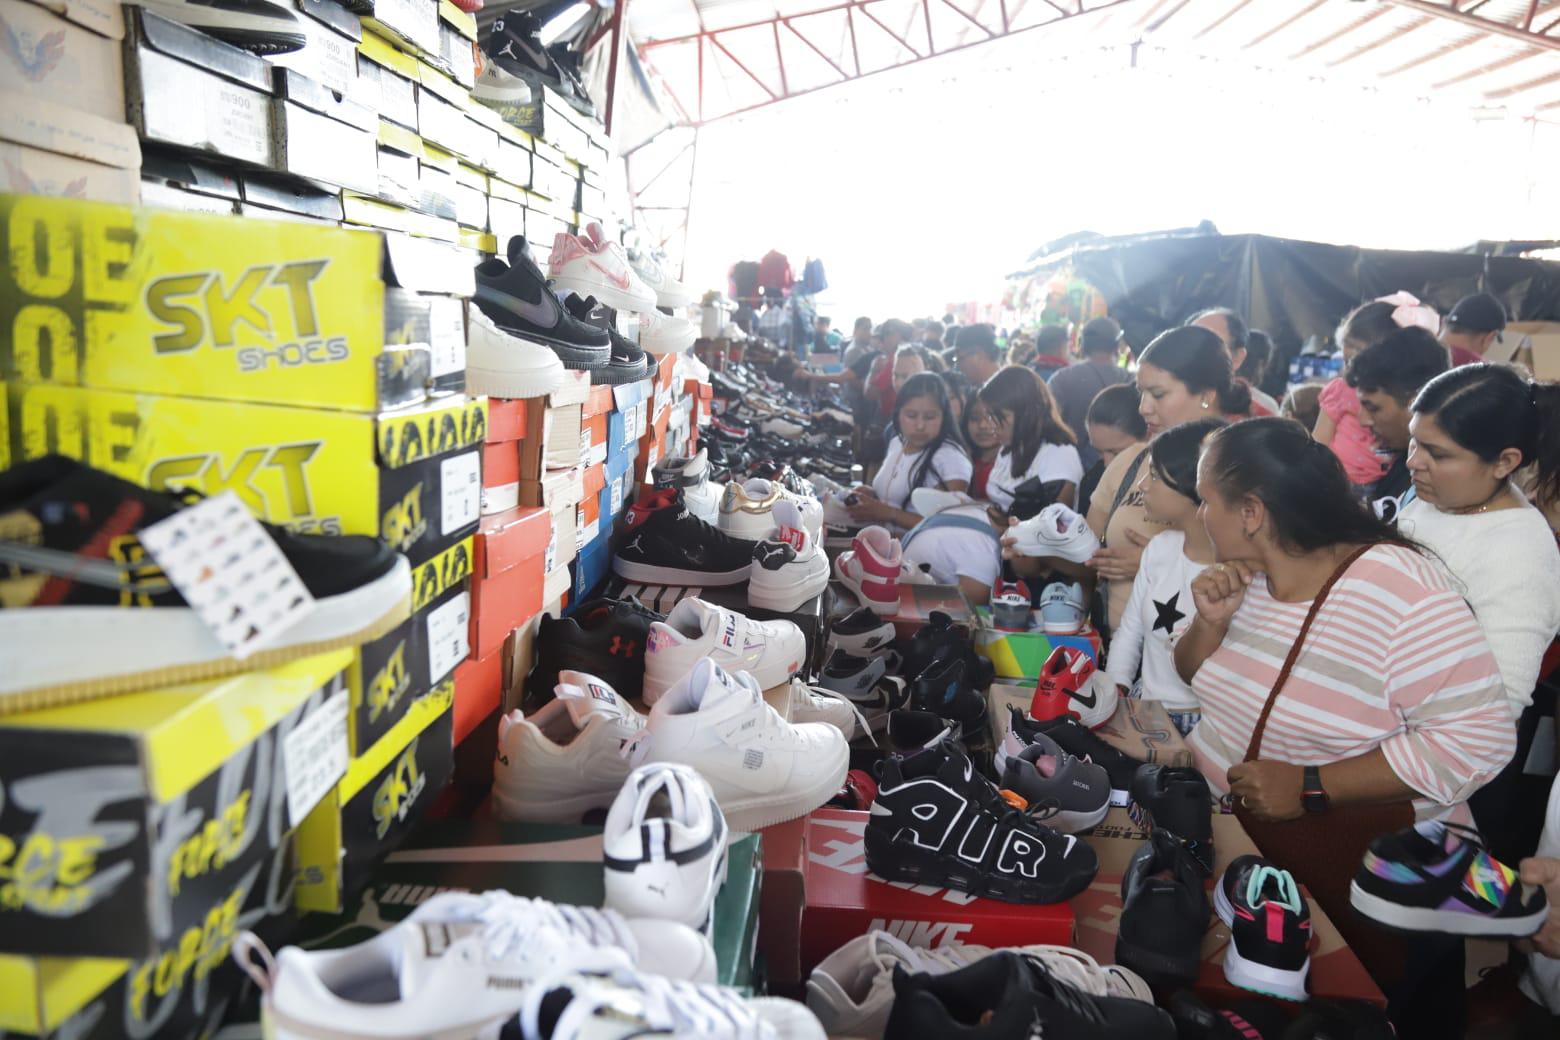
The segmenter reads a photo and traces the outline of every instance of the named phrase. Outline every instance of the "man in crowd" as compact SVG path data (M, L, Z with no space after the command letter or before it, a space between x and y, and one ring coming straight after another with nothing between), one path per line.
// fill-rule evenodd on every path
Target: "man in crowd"
M870 318L863 316L856 319L854 323L851 339L845 343L841 362L847 367L863 354L874 349L872 343L872 322Z
M940 322L934 320L928 322L922 334L922 345L929 351L941 352L944 348L943 338L945 329L944 325Z
M1122 333L1120 325L1110 317L1098 317L1086 323L1079 333L1078 350L1082 360L1053 374L1048 383L1063 420L1078 438L1078 450L1086 473L1100 457L1088 440L1085 420L1089 406L1100 391L1110 386L1131 381L1131 374L1116 364Z
M1230 357L1232 371L1239 370L1246 359L1249 328L1245 320L1229 308L1211 308L1194 314L1185 324L1206 329L1215 333L1223 342ZM1279 403L1257 387L1248 384L1253 404L1252 416L1271 416L1279 414Z
M969 381L972 386L978 389L999 370L1002 364L1001 356L996 344L995 330L989 323L961 327L954 351L955 362L959 370Z
M1048 380L1055 374L1068 367L1069 335L1067 325L1045 325L1038 330L1034 338L1033 353L1027 364L1043 379ZM1074 430L1078 435L1082 438L1082 430Z
M1514 349L1506 347L1503 334L1507 323L1505 309L1498 299L1489 293L1478 293L1464 297L1456 303L1444 320L1441 337L1451 354L1451 365L1455 367L1491 360L1512 360Z
M815 319L813 351L820 353L828 353L836 349L840 343L840 337L832 331L832 321L830 317L818 315Z
M1360 403L1359 421L1373 433L1380 448L1393 454L1393 460L1388 470L1369 492L1369 499L1376 503L1378 513L1395 515L1395 506L1382 506L1383 499L1398 500L1411 487L1411 478L1406 466L1412 401L1422 386L1449 368L1446 350L1428 335L1404 337L1400 333L1364 350L1352 360L1345 375L1346 381L1356 390Z

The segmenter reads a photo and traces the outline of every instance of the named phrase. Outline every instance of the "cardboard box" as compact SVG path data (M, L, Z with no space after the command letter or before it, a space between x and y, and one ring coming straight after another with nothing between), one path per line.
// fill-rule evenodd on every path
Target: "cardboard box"
M197 932L208 908L276 849L284 834L309 812L345 764L346 675L351 653L342 649L263 671L4 717L0 730L0 780L10 796L0 813L0 831L17 864L32 864L24 874L7 873L0 899L0 950L31 955L130 958L148 957L191 928ZM0 957L0 997L8 1019L22 1017L10 1001L28 996L26 985L13 991L17 960Z
M809 817L800 974L804 979L821 960L848 941L873 929L884 929L912 946L937 947L955 943L1007 946L1043 943L1071 945L1075 926L1070 904L1031 905L976 898L958 891L894 884L880 879L866 869L862 840L868 813L822 808Z
M274 163L276 170L372 194L379 189L378 138L378 113L365 105L333 93L330 88L292 69L280 68L274 72L278 96L273 103Z
M270 56L269 60L273 66L297 71L317 81L332 91L349 96L358 92L357 48L363 34L358 19L343 6L330 0L298 0L299 23L309 39L304 49L290 53Z
M771 993L778 987L800 987L806 978L801 973L802 920L805 903L805 874L807 866L807 838L809 823L807 816L766 828L758 832L762 839L762 878L759 934L760 952L766 967Z
M141 185L135 167L122 168L89 161L3 139L12 136L15 120L36 121L44 132L39 135L46 137L59 122L47 122L47 106L40 103L24 112L4 107L13 104L4 93L0 94L0 155L0 193L22 193L63 197L88 197L128 205L136 205L142 201ZM146 205L166 205L165 200L146 200ZM126 127L131 139L135 135ZM233 211L230 203L226 212Z
M521 504L527 506L542 506L554 511L567 507L575 507L584 497L583 470L577 466L570 469L559 469L549 470L538 480L522 479L520 488Z
M331 223L339 222L344 214L340 192L331 191L294 177L258 172L247 172L236 178L244 207L262 207L271 215L266 219L281 219L279 211L312 218Z
M571 566L573 578L573 601L579 602L589 598L607 579L610 571L611 551L608 539L603 537L582 548Z
M388 40L397 42L396 46L409 45L409 49L437 55L439 49L437 5L426 0L373 0L368 6L372 12L363 16L364 26Z
M559 568L564 568L575 559L579 548L578 529L579 519L577 505L560 504L558 509L550 511L552 517L550 538L543 559L544 570L549 574Z
M377 111L381 117L407 129L416 131L418 123L417 98L417 62L415 58L398 50L384 39L368 32L361 38L357 63L359 87L355 97Z
M1036 625L1029 631L1021 633L997 629L992 625L989 607L978 607L980 626L976 632L976 648L978 653L992 661L999 677L1019 679L1037 679L1045 662L1058 646L1065 646L1082 651L1098 662L1103 642L1098 634L1088 625L1079 635L1057 635L1045 633L1039 626L1038 611L1034 612Z
M505 661L506 643L501 642L498 648L479 658L474 654L457 667L454 674L454 713L452 738L457 746L465 742L481 724L503 706L505 691ZM487 758L486 780L491 783L491 754Z
M470 639L474 657L487 657L501 649L512 631L542 609L544 573L542 566L542 556L538 554L524 564L474 582Z

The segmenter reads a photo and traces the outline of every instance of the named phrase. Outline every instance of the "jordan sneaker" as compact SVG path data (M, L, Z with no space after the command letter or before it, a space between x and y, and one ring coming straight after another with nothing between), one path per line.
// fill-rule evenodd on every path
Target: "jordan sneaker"
M1058 558L1081 564L1088 562L1100 548L1099 540L1088 526L1084 518L1065 505L1055 504L1046 507L1034 516L1010 528L1002 540L1024 556L1043 558Z
M1044 722L1067 715L1077 718L1092 730L1108 722L1115 712L1119 695L1113 683L1100 672L1103 683L1096 683L1096 663L1086 652L1072 647L1057 646L1042 666L1029 710L1030 718Z
M468 337L466 378L468 392L506 399L521 399L543 397L557 389L563 382L565 367L557 353L538 343L527 340L499 328L479 307L469 308L467 333Z
M843 617L831 621L826 645L830 652L841 651L858 656L865 656L889 646L896 637L896 631L892 623L881 618L868 608L862 607Z
M656 488L675 487L681 490L685 505L697 518L711 525L717 525L720 498L724 490L723 486L715 484L710 480L710 466L708 450L702 447L695 455L670 457L659 461L652 468L652 486Z
M511 335L542 343L555 352L567 369L590 370L607 366L612 351L606 331L580 321L570 314L548 288L546 279L532 258L524 238L516 236L510 239L507 248L507 261L496 258L485 260L475 268L475 292L472 303L496 326Z
M1082 630L1087 616L1087 605L1081 584L1056 582L1046 586L1042 593L1040 609L1043 628L1048 635L1074 635Z
M1214 890L1214 910L1231 932L1231 942L1224 954L1223 971L1230 984L1244 989L1292 1001L1307 1001L1306 982L1310 964L1309 948L1312 932L1308 907L1292 875L1256 855L1244 855L1229 864Z
M910 704L914 709L933 713L960 723L965 733L976 734L982 732L987 718L987 705L985 695L973 687L968 679L966 662L958 657L939 658L911 682Z
M623 533L613 559L613 571L627 581L658 585L711 587L740 584L750 578L756 542L731 536L692 515L678 488L663 488L639 499L625 512Z
M1103 767L1072 756L1043 734L1036 734L1033 742L1016 756L1008 756L1000 780L1001 788L1020 796L1030 809L1039 806L1049 814L1042 817L1044 823L1064 833L1075 833L1095 827L1102 821L1110 808L1111 788L1108 774Z
M681 599L664 621L651 623L646 652L643 698L647 705L654 705L667 688L687 676L698 662L707 658L726 669L751 674L763 691L785 683L801 668L806 656L806 639L798 626L788 621L759 621L695 597Z
M822 506L816 499L788 492L780 483L761 479L749 479L742 482L732 480L726 486L721 500L718 527L732 537L753 540L761 539L779 525L773 515L774 506L781 501L788 501L799 511L803 526L816 540L821 538L823 525Z
M636 768L626 778L608 813L604 829L605 906L630 918L640 917L684 923L713 938L715 901L727 871L727 825L708 783L694 769L672 763L653 763Z
M615 310L639 313L655 309L655 295L630 268L619 244L591 237L591 229L600 234L599 225L593 224L587 228L587 237L580 237L564 232L557 233L548 260L548 277L558 292L573 292L582 297L593 296L602 304Z
M932 611L927 622L920 627L912 638L903 660L900 673L913 680L938 660L955 657L965 660L967 677L977 689L986 689L995 679L994 664L976 653L965 630L954 624L952 616L942 611Z
M804 527L800 510L791 501L779 501L771 512L777 526L756 546L748 588L748 602L752 606L780 613L792 613L823 592L828 584L830 570L827 557L811 533Z

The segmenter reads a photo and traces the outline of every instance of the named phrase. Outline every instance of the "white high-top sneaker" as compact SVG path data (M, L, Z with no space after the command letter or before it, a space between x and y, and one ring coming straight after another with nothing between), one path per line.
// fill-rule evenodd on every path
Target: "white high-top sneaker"
M725 668L750 673L763 690L782 684L800 669L806 657L806 640L799 627L788 621L758 621L695 597L681 600L663 622L652 622L646 644L643 700L652 707L667 688L687 675L700 660L708 657Z
M663 762L643 765L630 774L609 813L604 828L605 905L629 917L642 917L681 922L712 936L715 900L727 873L727 824L709 784L691 767Z
M645 762L675 762L694 767L709 783L733 830L755 830L801 816L825 804L839 790L848 768L848 746L840 730L824 723L787 724L763 698L762 689L750 674L730 674L710 659L699 661L687 678L668 689L652 709L643 739L642 757Z
M791 613L826 589L830 574L829 562L818 541L805 527L800 509L791 501L782 500L774 504L772 515L776 526L767 533L756 549L748 589L749 605L781 613Z

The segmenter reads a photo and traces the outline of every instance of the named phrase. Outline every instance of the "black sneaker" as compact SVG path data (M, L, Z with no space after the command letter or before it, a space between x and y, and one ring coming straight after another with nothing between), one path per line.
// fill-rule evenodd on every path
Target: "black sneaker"
M903 708L891 711L887 717L886 728L889 748L894 751L907 754L924 749L934 748L946 741L959 751L968 755L963 739L963 730L958 722L929 712Z
M619 334L609 317L592 318L599 305L593 295L582 300L576 293L570 293L563 303L570 316L582 323L599 329L607 334L610 344L610 357L607 366L591 370L592 385L617 385L641 380L649 374L648 356L642 349Z
M482 48L487 57L509 74L535 86L546 86L565 98L572 92L572 86L545 47L541 45L537 35L540 27L532 17L520 12L507 12L491 24L483 39ZM539 95L536 100L539 104L542 100Z
M1225 976L1233 986L1286 1000L1307 1001L1306 981L1310 964L1309 949L1312 932L1308 906L1292 875L1257 855L1244 855L1229 864L1214 891L1214 910L1231 932L1232 942L1225 952L1223 963Z
M860 712L869 732L879 732L886 724L890 713L904 707L910 699L903 679L889 674L886 660L880 656L872 658L861 657L837 649L829 655L819 676L819 685L848 699Z
M287 6L267 0L138 0L139 5L156 14L190 27L231 45L261 55L278 55L300 50L307 45L308 38L296 13Z
M911 973L896 965L893 976L894 998L882 1036L884 1040L920 1040L929 1036L974 1040L1176 1040L1175 1025L1168 1014L1151 1003L1130 998L1091 995L1054 976L1039 959L1009 950L998 950L965 967L945 974Z
M1130 860L1122 882L1123 907L1118 924L1116 961L1141 975L1152 984L1191 984L1198 975L1202 940L1208 923L1209 907L1201 870L1184 847L1165 832L1155 832Z
M542 617L536 639L536 661L526 680L527 693L524 710L527 715L552 700L560 671L571 670L596 675L624 697L638 699L642 694L645 648L652 621L664 621L664 616L644 606L636 597L630 596L617 600L606 598L585 602L567 618Z
M967 676L974 687L983 690L989 687L994 680L994 665L987 659L976 654L968 636L953 624L951 616L942 611L932 611L928 620L915 634L905 655L902 675L913 681L939 658L945 658L951 654L966 662Z
M0 713L94 698L163 684L170 685L269 667L335 648L360 644L383 635L409 616L413 580L405 559L369 536L295 535L280 527L262 523L263 532L282 552L315 602L314 609L273 641L241 661L232 658L149 556L137 536L146 527L176 514L200 496L156 493L56 454L0 472L0 662ZM289 580L270 589L269 595L287 596ZM223 552L213 544L214 566L223 567ZM275 582L263 573L252 576L253 583Z
M1130 783L1130 816L1147 831L1166 830L1183 842L1209 878L1213 875L1212 796L1206 778L1195 768L1146 764L1137 769Z
M543 343L554 350L567 368L581 370L601 368L609 364L611 355L610 339L605 331L578 320L565 309L547 285L546 278L531 257L523 237L515 236L510 239L507 249L508 262L495 258L483 261L475 270L476 287L473 302L495 325L515 335Z
M564 99L580 114L588 119L594 119L597 113L588 91L580 68L578 52L561 43L555 43L546 51L569 88L563 95Z
M625 514L623 537L613 557L613 571L627 581L661 585L710 587L740 584L748 580L757 542L731 536L689 513L678 488L663 488L635 502Z
M830 622L827 643L830 650L840 649L855 655L862 655L874 653L890 645L896 637L896 631L892 623L881 618L868 607L860 607L848 614Z
M1217 1010L1208 1005L1192 991L1183 989L1171 995L1167 1007L1175 1024L1179 1040L1270 1040L1297 1039L1295 1034L1289 1033L1290 1017L1278 1004L1253 998L1239 1000ZM1342 1040L1351 1034L1338 1034L1333 1040ZM1317 1034L1318 1038L1334 1034Z
M1070 754L1104 766L1109 774L1112 788L1111 805L1125 806L1129 803L1131 782L1138 769L1145 764L1116 749L1076 719L1066 716L1043 723L1034 721L1017 707L1010 707L1009 731L998 747L996 755L998 768L1005 768L1005 760L1033 742L1033 733L1044 733Z
M966 733L980 733L985 726L987 714L986 697L969 685L965 660L950 656L936 661L917 677L911 685L911 706L918 710L931 712L960 722Z
M747 475L749 479L764 479L779 484L791 493L806 498L817 498L811 485L797 474L789 464L767 460L756 461L750 468Z
M938 746L886 760L865 833L865 857L869 869L886 880L946 887L976 895L1017 903L1058 903L1080 893L1091 883L1098 869L1098 858L1088 845L1074 836L1060 834L1006 800L992 783L976 771L970 759L946 741Z

